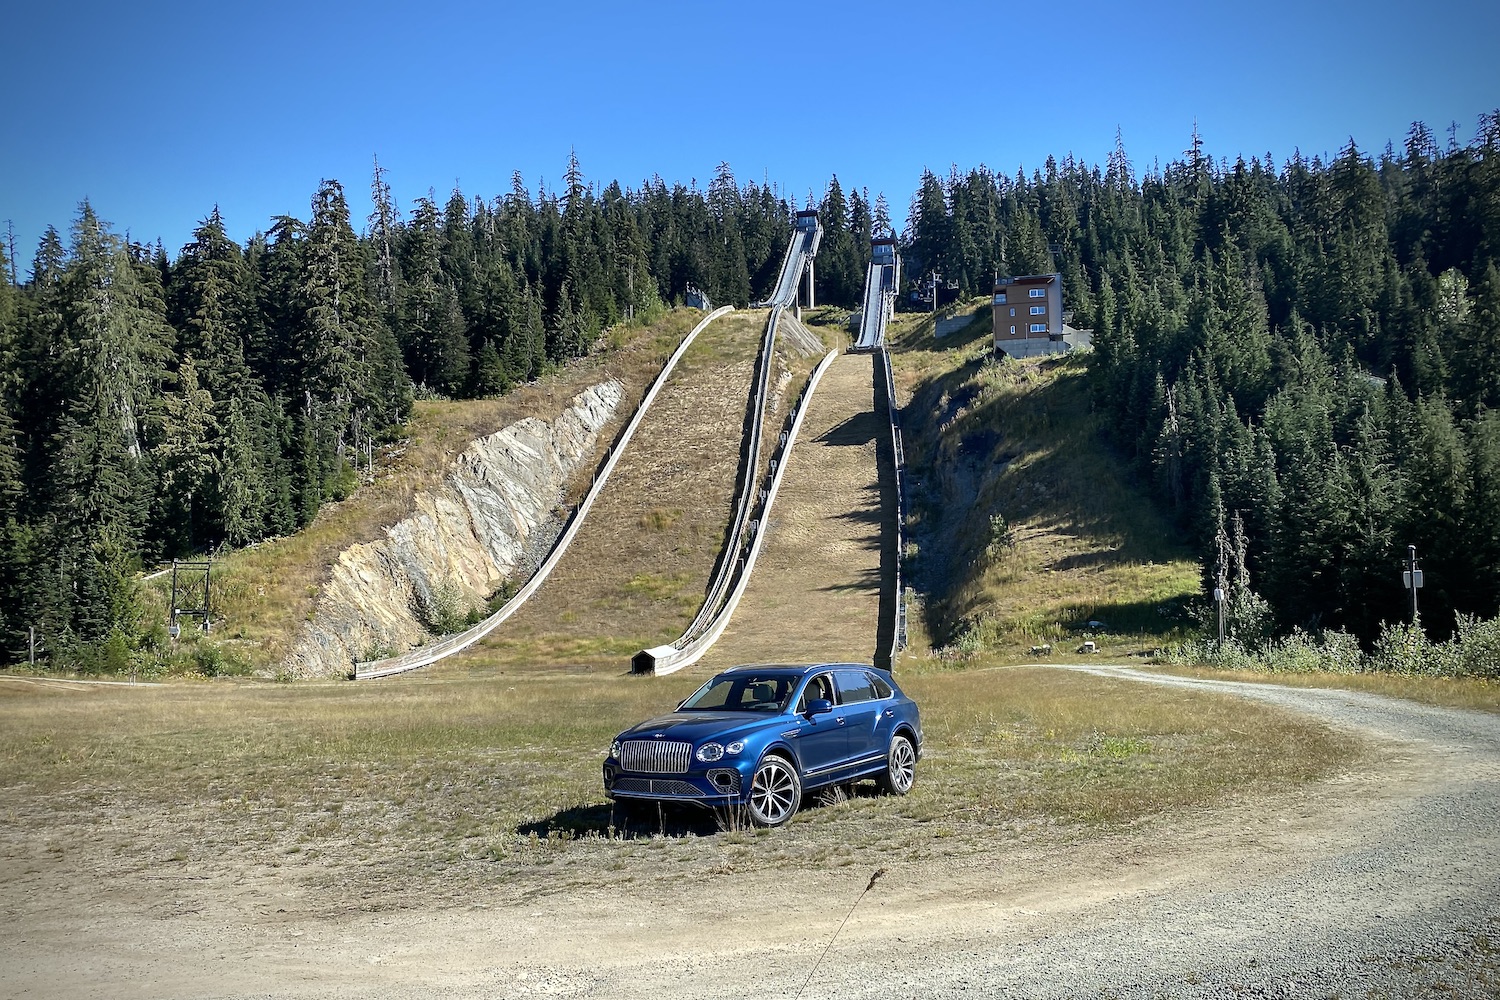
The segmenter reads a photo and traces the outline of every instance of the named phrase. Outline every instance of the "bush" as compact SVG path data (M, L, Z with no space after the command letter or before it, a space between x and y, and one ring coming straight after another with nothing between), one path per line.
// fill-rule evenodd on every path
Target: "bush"
M455 634L464 630L469 623L469 610L457 587L451 583L445 582L425 593L419 590L415 597L417 619L434 635L439 636Z
M245 663L215 643L201 640L193 645L189 654L189 659L195 671L205 677L245 676L251 672L249 665Z
M1221 648L1216 640L1191 640L1171 644L1163 650L1160 659L1167 664L1179 666L1202 665L1229 670L1252 670L1261 669L1254 656L1234 639L1228 639Z
M1267 644L1259 658L1262 669L1274 672L1316 672L1359 673L1365 666L1365 659L1355 636L1343 631L1327 632L1315 637L1295 627L1291 634Z
M1370 669L1403 674L1441 674L1441 657L1427 638L1419 621L1408 623L1400 622L1383 624L1380 635L1376 640L1370 660Z
M1220 668L1289 673L1330 672L1338 673L1385 672L1412 675L1500 678L1500 619L1483 620L1459 614L1454 638L1443 644L1433 644L1418 623L1385 623L1370 655L1364 655L1355 636L1340 630L1314 636L1295 628L1290 635L1248 647L1231 637L1220 651L1213 640L1193 640L1168 646L1158 660L1171 665L1206 665Z
M341 461L335 473L324 482L323 495L337 501L345 500L354 493L358 486L359 482L357 470L348 461Z
M1449 647L1444 665L1455 675L1488 678L1500 678L1500 618L1485 621L1477 618L1458 614L1456 636L1445 646Z
M996 512L989 517L989 537L986 550L987 556L992 560L996 559L1002 551L1013 547L1015 543L1014 534L1003 513Z

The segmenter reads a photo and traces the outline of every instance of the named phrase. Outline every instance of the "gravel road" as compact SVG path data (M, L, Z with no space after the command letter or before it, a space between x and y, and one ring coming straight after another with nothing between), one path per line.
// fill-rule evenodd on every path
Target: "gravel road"
M1225 841L1177 859L1157 859L1147 879L1080 906L1064 905L1027 927L998 915L994 925L931 947L916 968L903 955L865 948L860 963L826 971L819 995L1093 997L1500 997L1500 717L1428 707L1371 695L1161 676L1121 667L1067 666L1104 676L1228 692L1306 713L1374 740L1388 748L1389 777L1353 779L1349 793L1291 806L1292 815L1244 816L1242 829L1218 831Z

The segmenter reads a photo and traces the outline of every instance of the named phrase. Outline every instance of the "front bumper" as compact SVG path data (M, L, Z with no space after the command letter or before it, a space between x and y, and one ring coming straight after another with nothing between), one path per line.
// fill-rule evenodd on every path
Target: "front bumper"
M752 774L744 771L749 765L722 764L692 769L685 773L671 774L625 771L616 761L608 760L603 763L603 781L605 794L612 799L689 802L709 806L721 806L741 803L750 785Z

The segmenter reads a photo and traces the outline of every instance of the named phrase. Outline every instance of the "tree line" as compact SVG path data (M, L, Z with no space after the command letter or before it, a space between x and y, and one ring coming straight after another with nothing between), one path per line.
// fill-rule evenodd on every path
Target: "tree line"
M378 163L371 177L372 214L357 234L340 183L320 184L306 220L283 215L240 246L213 209L177 255L122 238L83 203L66 239L49 228L24 283L0 253L0 466L0 653L15 655L32 625L63 662L128 659L143 640L134 583L141 565L295 531L353 488L373 448L397 436L416 396L495 396L591 349L608 325L651 318L694 286L719 303L747 304L773 285L797 206L769 185L739 184L723 163L705 190L652 178L636 189L588 183L571 155L559 190L531 193L516 174L509 192L488 199L428 194L400 208ZM1096 398L1120 450L1201 547L1207 591L1227 584L1241 631L1344 628L1368 642L1407 606L1399 575L1407 545L1417 545L1426 577L1424 620L1441 638L1462 614L1494 616L1500 605L1500 112L1485 116L1466 145L1414 124L1403 145L1370 157L1351 142L1334 158L1214 160L1195 134L1183 157L1137 174L1119 138L1104 167L1049 158L1042 169L1009 177L984 167L920 177L900 242L909 278L936 272L964 294L988 293L995 274L1062 273L1065 305L1093 333ZM857 307L872 237L892 232L886 201L832 178L816 204L826 231L817 266L819 302Z
M1271 156L1214 160L1196 135L1181 158L1137 174L1119 138L1104 167L1050 159L1030 176L1005 177L983 167L921 179L902 241L910 275L936 270L967 294L988 293L993 275L1060 272L1075 326L1093 329L1092 373L1098 405L1120 451L1199 545L1206 593L1225 588L1242 638L1252 642L1274 631L1344 629L1370 645L1386 623L1411 617L1401 576L1410 544L1416 547L1426 582L1419 594L1422 623L1438 639L1453 633L1460 615L1494 617L1500 609L1500 213L1500 112L1482 115L1473 140L1440 142L1423 123L1413 125L1402 146L1369 156L1351 141L1328 162L1295 154L1277 167Z
M510 191L486 200L454 190L442 203L430 192L401 209L377 161L371 185L373 211L357 234L341 184L325 180L313 196L307 219L281 216L240 246L215 207L174 258L160 245L136 244L114 232L85 201L66 236L48 228L24 282L0 249L0 662L23 655L33 626L56 663L118 669L151 640L152 624L140 621L135 582L143 566L290 533L309 523L324 503L349 495L375 448L396 438L417 396L480 397L500 394L594 348L605 328L623 321L647 322L695 286L717 302L744 305L772 284L791 231L795 205L767 185L739 185L723 163L706 191L653 177L638 189L588 183L571 154L560 189L532 194L515 174Z

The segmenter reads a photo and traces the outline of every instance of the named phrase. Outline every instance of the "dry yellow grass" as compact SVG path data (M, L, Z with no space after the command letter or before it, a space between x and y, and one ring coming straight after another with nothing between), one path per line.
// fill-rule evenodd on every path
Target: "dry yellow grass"
M930 316L902 316L891 331L908 455L916 488L910 519L915 550L911 573L928 598L922 637L968 655L983 650L1014 660L1030 656L1030 646L1051 643L1071 650L1086 637L1096 641L1104 655L1123 656L1153 648L1177 636L1181 603L1199 589L1197 566L1169 523L1128 479L1120 458L1107 450L1090 402L1085 361L1073 356L1016 361L992 361L986 309L968 329L937 339Z
M769 313L753 309L726 315L704 330L675 369L562 562L534 596L512 619L458 661L437 666L439 673L465 673L500 669L623 671L636 651L677 639L700 609L711 573L722 552L733 505L748 400L755 362ZM763 477L788 410L820 356L785 349L782 338L772 363L761 467Z
M842 355L826 371L812 399L773 508L754 573L726 632L704 658L702 669L709 670L749 661L873 660L879 629L883 512L876 449L887 422L873 411L873 365L869 355Z
M377 460L375 478L344 501L326 505L311 525L295 534L227 554L215 561L212 598L217 624L215 639L255 666L272 667L287 653L298 628L313 612L319 590L339 552L353 544L381 537L385 528L411 513L413 495L440 483L453 459L472 441L529 415L556 413L580 390L606 378L618 378L626 385L625 398L615 419L600 437L601 455L682 336L702 317L697 310L675 310L650 327L617 331L619 344L496 399L456 402L418 402L402 443L384 450ZM167 605L166 578L146 585L148 617L164 619ZM586 474L574 492L588 484Z
M621 727L670 708L697 684L696 677L641 678L485 669L475 677L410 675L367 684L222 682L163 686L64 686L0 679L0 849L16 858L48 853L88 878L188 864L207 870L282 868L311 887L332 882L370 907L405 905L407 892L461 901L477 884L517 896L552 891L559 883L599 885L681 878L695 872L781 868L789 873L845 863L983 856L995 839L1086 837L1096 830L1169 821L1179 810L1232 803L1240 796L1337 773L1359 754L1350 739L1265 708L1228 698L1023 668L907 671L903 683L923 707L927 744L914 792L901 800L864 793L806 810L784 831L720 830L711 815L690 811L637 820L626 832L602 795L598 768L608 741Z

